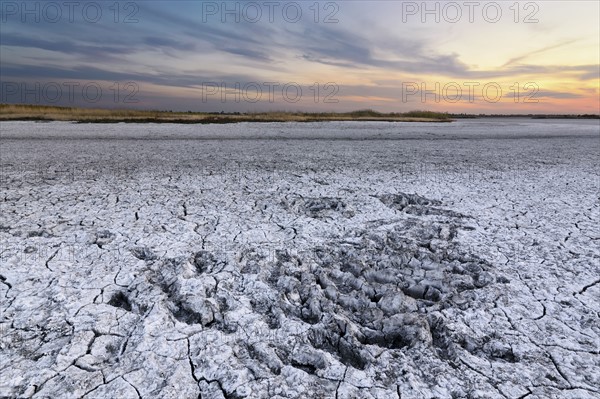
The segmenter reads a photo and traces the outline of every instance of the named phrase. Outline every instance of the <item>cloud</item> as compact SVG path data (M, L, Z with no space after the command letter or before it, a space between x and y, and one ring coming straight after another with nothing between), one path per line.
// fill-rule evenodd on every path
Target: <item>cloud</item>
M20 47L50 51L93 57L101 57L130 54L146 49L150 49L154 50L161 49L185 51L194 51L195 45L189 42L183 42L163 37L146 37L140 38L140 46L136 46L133 50L130 44L104 44L88 43L82 44L78 42L69 40L47 40L8 33L3 33L1 42L2 46Z
M536 75L540 76L547 75L551 75L556 76L560 74L567 73L576 74L579 80L583 80L598 79L600 74L599 65L576 65L572 66L558 65L518 65L513 67L502 70L505 76L524 75Z
M544 47L540 49L526 53L522 55L513 58L506 62L502 67L504 68L510 65L517 63L530 57L537 54L541 54L573 43L578 40L569 40L560 43Z
M124 82L148 83L161 86L197 89L206 83L224 84L229 88L234 88L238 83L242 86L251 82L265 82L259 77L250 75L218 73L207 74L201 71L196 72L160 73L151 74L147 73L118 71L96 67L80 66L68 68L48 65L44 66L20 65L0 65L0 71L3 81L33 81L46 82L59 80L65 82L82 81L80 82L95 81Z
M175 50L186 51L192 51L196 49L196 44L189 42L183 42L171 39L164 37L146 37L141 41L145 44L153 48L166 48Z
M538 91L535 95L536 98L544 98L565 99L573 99L586 98L587 96L571 92L566 92L554 91L545 90L541 91Z
M238 83L271 81L291 76L300 81L307 64L311 79L323 69L330 81L332 70L340 88L340 95L356 98L398 98L403 75L411 81L434 84L433 79L449 82L477 81L482 83L531 80L582 82L572 91L580 93L600 78L600 68L593 58L581 65L540 65L535 62L535 56L559 49L567 54L576 40L567 39L571 33L516 43L515 49L534 46L535 50L517 55L498 67L482 69L467 63L450 38L440 42L440 26L389 25L366 25L381 18L388 9L379 3L370 5L369 13L364 13L364 6L344 8L339 14L340 24L313 23L313 15L307 11L303 19L294 25L284 21L253 23L222 23L218 15L204 22L199 2L141 2L136 17L140 22L136 24L114 24L110 12L101 23L14 24L3 25L0 45L3 55L0 65L3 79L85 81L131 81L169 87L195 90L205 82L225 83L229 88ZM556 99L579 99L578 94L542 90L538 95ZM360 86L344 85L349 81L355 82L361 78L374 83ZM482 54L493 49L483 47ZM457 25L456 30L467 29ZM187 91L181 90L182 99Z
M60 52L67 54L78 54L92 56L102 56L120 54L126 54L132 52L126 46L112 45L95 45L81 44L71 41L62 40L52 41L28 37L21 35L16 35L9 33L2 33L2 46L8 46L29 48Z
M271 61L271 58L265 53L260 51L250 50L246 48L223 48L222 51L226 52L231 54L238 55L254 60L263 61Z

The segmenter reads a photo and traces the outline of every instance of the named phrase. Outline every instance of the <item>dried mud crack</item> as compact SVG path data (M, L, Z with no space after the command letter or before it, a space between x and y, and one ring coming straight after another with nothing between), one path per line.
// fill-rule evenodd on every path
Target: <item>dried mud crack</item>
M600 398L599 318L598 177L598 143L596 131L583 129L577 139L564 138L559 130L528 139L497 136L472 141L447 138L430 139L427 127L407 139L389 127L375 124L339 125L348 139L292 139L306 128L287 124L292 140L248 140L245 135L280 135L280 126L232 126L233 133L220 127L182 127L176 140L166 126L99 127L62 124L9 124L3 137L0 296L0 397L143 398ZM73 165L52 165L40 176L38 158L49 152ZM391 140L354 140L372 132L389 134ZM459 122L455 125L482 134L479 125ZM31 138L32 132L42 137L68 137L59 141ZM314 126L326 138L331 126ZM147 135L161 140L142 141ZM521 161L516 172L509 167Z

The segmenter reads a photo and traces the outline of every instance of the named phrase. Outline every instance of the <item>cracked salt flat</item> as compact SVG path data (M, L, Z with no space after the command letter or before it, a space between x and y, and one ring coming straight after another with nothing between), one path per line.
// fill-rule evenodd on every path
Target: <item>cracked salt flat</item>
M474 120L443 124L337 123L307 124L243 124L227 126L127 125L10 122L1 124L2 187L0 297L1 320L0 397L123 398L233 398L312 397L365 398L600 398L600 329L599 170L600 130L597 121Z

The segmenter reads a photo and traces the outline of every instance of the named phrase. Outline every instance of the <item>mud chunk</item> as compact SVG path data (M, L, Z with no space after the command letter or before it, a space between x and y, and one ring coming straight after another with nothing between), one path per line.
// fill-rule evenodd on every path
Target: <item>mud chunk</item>
M424 295L424 299L434 302L439 302L442 298L442 294L440 290L436 287L429 285L426 290L425 294Z
M207 273L211 271L216 263L216 259L212 253L208 251L200 251L195 254L194 259L194 264L196 268L199 273Z
M414 194L397 193L399 194L385 194L378 197L382 203L391 208L396 209L401 211L405 209L408 205L419 205L423 206L438 205L442 204L439 201L431 200L421 196Z
M127 311L131 311L132 307L128 297L122 292L116 292L111 298L108 303L110 306L121 308Z
M218 315L218 310L216 306L213 302L206 300L202 300L189 303L181 301L177 301L172 304L173 310L173 316L178 320L187 324L200 324L206 327L210 326L215 322Z
M409 296L416 299L423 299L425 295L427 288L426 286L419 284L415 284L417 285L412 285L404 289L403 290L404 293Z
M148 248L146 247L136 247L131 250L132 255L136 257L138 259L146 261L151 261L157 259L156 255Z
M481 272L475 276L474 283L476 287L481 288L482 288L489 285L494 283L495 281L495 277L491 274L488 272Z
M97 232L96 231L95 238L93 242L93 243L97 245L101 248L105 245L113 241L113 240L115 236L113 233L108 230L101 230Z
M365 277L366 281L370 282L374 282L382 284L387 284L392 283L396 281L396 274L393 270L389 269L382 270L370 270L365 273Z
M323 327L319 326L313 327L308 333L308 339L312 346L317 349L324 349L339 358L342 363L362 370L372 361L371 356L367 351L362 348L361 342L351 335L346 334L346 326L335 321L331 321Z
M406 306L406 297L402 293L398 292L393 292L387 294L382 297L378 303L379 308L385 313L383 314L390 316L401 312L405 310Z
M276 354L274 350L263 343L255 343L248 346L248 352L251 357L257 360L263 364L276 375L280 375L283 364Z
M497 340L491 340L484 345L483 349L485 353L492 357L497 359L501 359L510 362L514 362L518 361L518 360L513 351L512 347L508 344L504 342Z
M318 352L311 348L305 348L305 349L296 353L292 355L291 359L291 364L295 367L299 368L311 374L315 374L316 370L323 369L327 367L327 362L322 354Z
M304 307L302 308L301 312L301 316L303 320L311 324L315 324L320 320L322 316L322 312L318 301L314 298L307 302L309 303Z
M314 198L296 198L289 202L284 200L283 204L286 209L291 209L298 213L314 218L322 218L333 214L338 213L347 218L353 217L355 213L346 203L339 198L325 197L318 197Z

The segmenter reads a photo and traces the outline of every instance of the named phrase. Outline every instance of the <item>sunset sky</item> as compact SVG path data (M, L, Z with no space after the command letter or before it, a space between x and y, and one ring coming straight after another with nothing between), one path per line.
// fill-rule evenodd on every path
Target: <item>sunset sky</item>
M417 109L474 113L599 113L600 1L409 2L395 1L280 2L276 1L237 2L155 1L121 2L78 2L69 6L62 2L1 2L0 60L1 102L195 111L236 111L277 110L346 111L368 108L384 111L407 111Z

